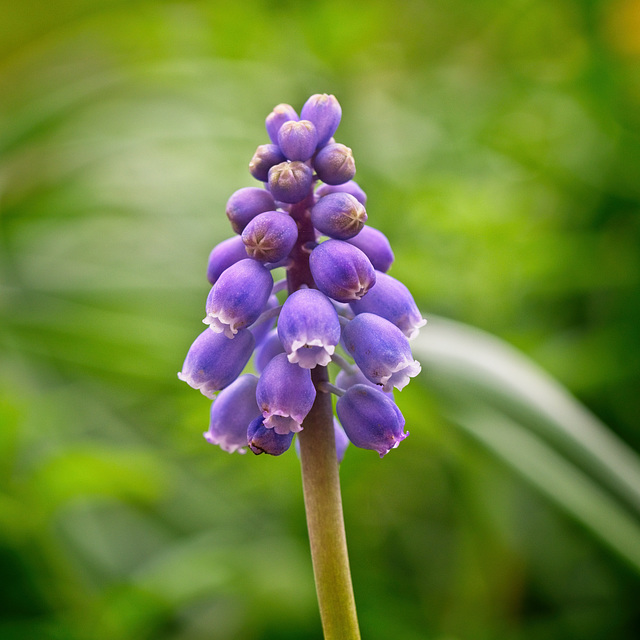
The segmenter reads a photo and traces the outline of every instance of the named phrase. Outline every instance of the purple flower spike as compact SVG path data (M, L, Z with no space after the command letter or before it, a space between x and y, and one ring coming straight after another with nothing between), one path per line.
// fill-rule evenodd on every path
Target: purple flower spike
M247 443L247 429L250 423L261 414L255 398L255 394L258 378L250 373L241 376L218 394L211 407L209 430L203 434L208 443L220 446L224 450L230 453L237 451L244 454Z
M207 298L206 309L207 315L203 321L215 332L223 333L228 338L234 338L237 331L254 323L265 308L273 287L273 279L270 272L258 262L247 258L236 263L224 271L212 288Z
M351 149L340 143L335 143L327 145L320 150L313 161L314 168L320 180L329 185L341 185L351 180L354 176L356 172L355 163Z
M278 133L278 145L283 154L288 160L305 162L311 158L315 151L318 139L315 126L310 120L301 120L299 121L288 121L283 124Z
M375 283L375 272L367 256L353 245L341 240L330 239L317 246L310 255L309 263L311 272L318 289L331 298L339 302L350 302L361 299Z
M267 211L274 210L276 205L272 195L264 189L256 187L246 187L238 190L232 194L227 203L226 208L226 214L230 221L233 229L236 233L240 234L249 222L260 213Z
M410 378L420 374L421 364L413 359L408 340L399 328L386 319L371 313L360 313L343 328L343 343L364 375L372 382L381 386L383 391L391 391L394 386L401 391L408 383Z
M244 244L239 236L234 236L223 241L214 247L209 256L207 271L207 280L213 285L224 271L230 266L243 259L247 259L247 252Z
M318 365L325 366L329 363L339 341L341 331L338 315L330 300L322 292L312 289L302 289L292 293L284 303L279 318L277 328L279 338L287 354L289 362L296 364L305 369L312 369Z
M242 240L246 248L246 252L251 258L264 263L276 263L286 258L296 242L298 234L298 229L294 220L286 213L274 211L270 211L259 214L247 225L242 233Z
M301 110L301 118L312 121L316 128L318 137L318 146L324 146L334 134L337 129L341 119L342 112L341 107L335 96L324 94L315 94L308 99Z
M303 200L310 192L313 181L313 173L310 167L299 161L284 162L274 166L269 170L268 177L269 190L275 199L281 202L292 204Z
M348 193L354 196L362 205L366 205L367 198L366 194L358 184L352 180L339 185L334 185L324 184L320 185L316 191L317 196L323 197L331 193L342 192Z
M404 432L405 420L395 403L384 394L376 389L366 385L355 385L347 390L344 396L340 397L335 405L341 423L350 441L357 447L377 451L381 458L410 434Z
M207 329L199 335L191 346L185 359L182 369L178 374L178 378L186 382L194 389L199 389L203 395L209 398L213 398L215 392L224 388L233 382L241 373L251 356L255 343L253 335L247 330L239 331L234 340L227 339L224 335Z
M285 352L284 348L278 336L277 330L273 329L256 348L254 358L254 365L257 372L261 373L269 362L277 355Z
M357 247L366 254L373 266L377 271L384 272L388 271L394 260L394 255L389 242L385 235L381 231L369 226L364 226L360 233L346 241Z
M426 324L427 320L423 319L413 298L406 286L396 279L382 272L376 272L376 282L365 297L358 301L351 303L351 307L356 314L367 312L372 313L387 319L401 329L405 336L410 339L418 335L419 329Z
M274 144L259 145L249 164L249 171L254 178L263 182L267 182L268 178L268 172L271 167L286 160L278 145Z
M314 227L323 234L332 238L345 240L356 236L364 226L367 216L364 206L353 196L347 193L332 193L321 198L313 207L311 211L311 217Z
M249 424L245 437L248 445L254 454L258 455L264 453L276 456L280 455L290 448L294 433L290 432L286 434L279 434L273 430L264 426L264 418L261 415Z
M273 144L278 144L278 133L282 125L286 122L291 120L296 121L299 119L297 113L291 105L282 103L276 106L266 119L265 124L267 132Z
M298 432L302 430L301 424L313 405L316 395L316 391L311 379L310 371L288 361L286 353L282 353L274 357L264 369L258 383L256 397L264 418L264 425L269 429L274 429L277 434L284 435L290 432Z

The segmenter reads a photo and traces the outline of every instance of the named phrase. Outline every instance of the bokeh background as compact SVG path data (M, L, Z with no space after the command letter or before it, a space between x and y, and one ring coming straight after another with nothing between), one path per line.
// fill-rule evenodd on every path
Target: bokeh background
M334 93L344 107L337 139L353 149L371 223L388 234L397 256L391 274L408 284L425 315L443 316L479 327L515 346L554 376L634 450L640 450L640 0L461 0L269 2L61 0L1 0L0 23L0 637L7 640L255 640L320 638L297 460L293 451L279 458L227 455L203 441L209 402L175 378L187 348L202 328L206 260L211 247L231 234L223 209L231 192L253 183L246 167L256 146L267 141L263 118L280 101L300 107L311 93ZM372 452L350 449L341 468L346 524L363 637L373 640L566 640L633 639L640 635L640 565L617 553L568 509L561 506L441 411L441 393L421 377L398 398L412 436L382 461ZM597 495L638 523L638 510L603 489ZM540 478L554 470L539 464Z

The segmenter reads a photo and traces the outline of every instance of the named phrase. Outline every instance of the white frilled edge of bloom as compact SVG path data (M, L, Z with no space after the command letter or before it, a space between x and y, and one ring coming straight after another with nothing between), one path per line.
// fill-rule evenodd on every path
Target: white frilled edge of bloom
M273 428L276 434L281 435L286 435L291 432L296 433L302 431L301 423L303 418L299 420L283 412L277 410L267 415L266 414L263 425L267 428Z
M335 350L335 345L325 344L322 339L317 338L308 341L302 340L294 340L291 345L291 351L287 356L289 362L293 364L297 364L301 367L307 369L314 369L317 365L324 366L328 365Z
M416 360L407 359L400 362L385 375L380 376L379 380L376 382L382 385L383 392L390 392L394 387L401 391L409 382L411 378L417 376L421 370L421 364Z
M203 323L209 325L210 329L217 333L224 333L227 338L233 339L239 329L244 328L244 323L238 322L238 319L224 313L224 311L210 312L203 320Z
M204 396L210 399L214 399L218 389L211 388L211 383L206 381L202 382L196 381L192 376L186 375L181 372L178 372L177 376L179 380L186 382L190 386L195 389L199 390Z

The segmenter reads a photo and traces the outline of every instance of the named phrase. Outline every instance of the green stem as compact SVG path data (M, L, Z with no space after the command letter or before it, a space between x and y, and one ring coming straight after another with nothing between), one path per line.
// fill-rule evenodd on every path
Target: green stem
M299 434L304 498L317 595L325 640L359 640L360 638L346 543L334 433L331 394L318 392L313 408L304 421L304 430ZM326 367L316 367L312 372L315 384L328 380Z
M331 394L318 391L314 405L304 421L303 429L299 434L304 499L317 595L325 640L359 640L360 638L347 551L333 422ZM290 208L290 215L298 225L298 237L296 245L290 254L292 263L287 272L287 282L289 294L303 286L315 286L309 267L309 255L304 246L315 241L315 232L311 222L310 209L313 204L313 191L306 199ZM327 367L316 366L311 372L316 390L319 384L329 382Z

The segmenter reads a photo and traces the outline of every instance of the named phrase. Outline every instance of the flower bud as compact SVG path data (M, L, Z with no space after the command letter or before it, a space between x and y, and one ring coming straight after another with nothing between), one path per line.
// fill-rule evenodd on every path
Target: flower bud
M207 278L213 286L224 270L239 261L247 258L247 252L244 244L239 236L234 236L223 241L214 247L209 256L207 271Z
M246 453L244 448L247 444L247 430L250 423L257 417L261 417L261 413L257 404L255 395L258 378L250 373L241 376L218 394L211 407L209 430L203 434L205 438L210 444L218 445L224 450L231 453L237 450L241 453Z
M351 180L354 176L356 172L355 163L351 148L339 143L325 145L317 154L313 162L313 166L320 180L329 185L341 185Z
M264 369L258 383L256 397L264 419L264 426L281 435L302 430L301 424L311 408L315 399L316 391L312 381L310 371L288 361L286 354L282 353L275 356Z
M310 212L313 226L321 233L333 238L345 240L357 235L364 226L367 216L364 206L353 196L347 193L332 193L319 199Z
M249 171L254 178L263 182L267 182L268 178L268 172L271 167L286 160L285 157L277 144L267 144L258 146L249 164Z
M341 240L330 239L315 247L310 255L309 264L312 275L319 290L329 297L339 302L350 302L361 298L375 282L375 272L369 260L364 253L351 244Z
M253 335L247 330L240 330L234 340L229 340L222 334L205 329L196 339L190 348L185 359L182 369L178 374L178 378L186 382L194 389L199 389L205 397L213 398L214 392L223 389L234 381L240 374L250 359L255 343Z
M297 114L291 105L282 103L276 106L266 119L265 124L267 132L273 144L278 145L278 133L282 125L286 122L291 120L296 121L299 119Z
M278 336L277 330L273 328L267 335L261 343L256 347L254 355L254 366L257 372L261 373L269 362L277 355L285 352L284 348Z
M337 400L336 407L339 419L350 441L357 447L377 451L381 458L410 434L404 432L405 420L397 406L385 394L374 388L366 385L356 385L349 388L345 394Z
M245 437L248 445L254 454L258 455L264 453L276 456L280 455L290 448L294 433L279 434L272 429L264 427L264 418L260 415L249 424Z
M339 103L334 95L320 94L315 94L308 99L301 110L301 118L309 120L315 125L317 132L319 146L323 146L334 134L337 129L341 119L342 111Z
M259 214L252 220L248 224L242 232L242 240L246 248L246 253L255 260L265 263L276 263L286 258L295 244L298 234L298 229L294 220L286 213L274 211L270 211Z
M366 194L358 184L353 179L343 184L337 185L321 184L315 192L318 197L323 197L331 193L342 192L348 193L355 197L362 205L366 205L367 198Z
M207 315L203 322L210 325L213 332L223 332L227 338L233 338L239 329L247 327L255 322L265 308L273 287L273 279L270 272L258 262L248 258L235 263L223 272L209 293L206 304Z
M313 173L310 167L299 161L284 162L274 166L269 170L268 177L269 189L273 197L278 201L291 204L296 203L304 199L309 193L311 189L313 181Z
M226 214L230 221L233 229L236 233L240 234L249 222L258 214L267 211L274 210L276 205L272 195L267 190L256 187L246 187L238 190L232 194L227 203L226 208Z
M325 366L329 363L339 341L341 332L338 315L330 300L320 291L312 289L302 289L294 292L284 302L279 318L277 328L278 335L287 355L289 362L294 363L305 369L311 369L318 365Z
M365 225L357 235L346 241L355 246L365 253L376 270L382 272L387 272L394 260L394 255L387 237L380 231L372 227Z
M356 314L367 312L372 313L387 319L401 329L407 338L411 339L417 336L420 328L426 324L426 320L423 319L413 298L407 287L396 279L384 273L376 271L376 284L369 290L367 295L360 300L352 302L350 306Z
M410 378L416 376L421 370L420 363L413 359L408 340L399 328L384 318L370 313L360 313L343 328L343 342L346 349L352 356L364 375L372 382L381 386L383 391L391 391L394 386L399 390L408 384Z
M307 120L302 120L298 121L289 121L284 123L281 127L278 133L278 145L283 154L288 160L305 162L311 158L315 151L317 143L317 135L315 127L313 123Z

